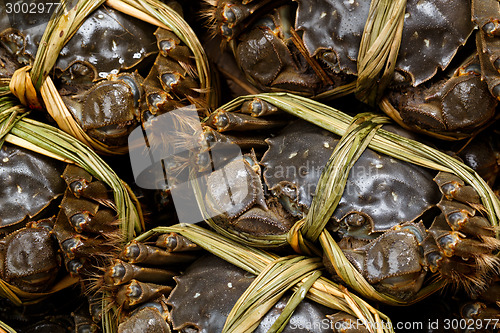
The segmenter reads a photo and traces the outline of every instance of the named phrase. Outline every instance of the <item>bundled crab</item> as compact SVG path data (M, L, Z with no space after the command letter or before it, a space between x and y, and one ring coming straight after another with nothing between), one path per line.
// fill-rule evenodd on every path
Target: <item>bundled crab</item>
M17 304L31 299L35 300L65 288L75 283L80 282L84 290L89 290L92 277L99 272L98 267L103 265L113 253L117 251L125 236L120 229L116 203L108 186L95 178L82 168L64 163L7 143L1 149L2 160L0 166L4 183L2 199L2 217L1 262L0 275L2 279L2 293Z
M340 248L348 260L375 289L399 303L412 302L430 290L424 286L450 284L465 288L472 294L478 294L488 287L500 266L496 256L500 243L496 238L497 227L488 219L492 217L483 204L476 189L450 173L439 173L366 149L352 165L345 186L339 195L335 209L330 208L328 218L315 216L325 220L324 228L334 234ZM299 110L294 113L308 118L303 105L319 106L310 101L289 96L263 95L234 101L214 112L205 122L199 140L209 142L209 147L215 148L219 145L236 144L249 153L232 160L226 156L225 167L213 172L207 177L206 190L202 198L211 226L223 234L248 244L263 247L284 247L296 231L297 222L306 220L312 209L311 204L325 189L318 189L318 183L338 143L334 135L311 124L297 120L285 121L281 107L290 112L293 104ZM480 177L489 201L498 209L498 199ZM385 129L409 136L400 129L386 125ZM332 264L326 266L334 276L340 273ZM489 171L494 177L498 171L495 163ZM323 114L328 116L337 111L332 109ZM252 137L244 137L247 130L252 132ZM266 131L274 133L264 140ZM433 168L444 168L433 163ZM439 284L432 282L437 276Z
M168 144L184 149L181 154L156 161L163 168L152 182L164 183L164 176L188 177L202 215L217 235L192 225L162 229L166 234L151 239L159 230L145 234L118 251L123 242L142 230L135 202L118 200L117 180L85 163L95 155L74 156L68 140L65 157L33 127L28 131L16 112L1 115L0 140L16 143L33 140L45 154L78 163L64 168L52 160L18 151L6 144L2 147L5 182L10 182L0 222L6 235L0 242L0 282L2 294L17 302L41 298L80 280L89 294L90 312L95 323L102 322L105 331L151 330L164 332L231 331L239 325L259 331L311 327L319 333L332 327L344 329L362 318L375 323L391 321L361 299L320 275L324 274L365 296L391 305L411 304L451 284L479 300L463 305L462 317L484 320L498 315L497 300L487 295L496 293L500 244L497 238L500 204L489 186L470 168L439 151L404 137L412 135L390 126L386 117L363 114L353 118L303 97L286 94L268 94L239 98L211 113L205 107L215 105L207 62L194 34L173 9L153 0L137 2L129 0L100 7L101 2L77 3L69 28L65 22L72 10L62 5L48 26L45 38L27 25L40 23L24 19L15 30L0 20L2 76L9 76L22 64L34 67L16 70L10 88L25 104L40 108L44 104L61 127L102 153L124 152L128 135L139 125L149 151ZM391 35L394 49L402 34L399 56L390 49L386 71L371 77L380 90L365 89L368 56L378 44L364 44L361 37L366 21L381 13L364 2L252 1L213 1L215 29L229 45L243 71L260 89L290 91L319 98L355 91L362 100L379 102L382 108L403 125L445 138L469 136L487 125L494 117L498 87L493 74L496 26L485 13L499 4L485 1L455 3L409 1L406 10L391 14L398 25ZM465 159L493 184L498 170L498 161L462 152ZM156 131L164 115L193 103L196 121L179 117L169 131ZM256 279L212 256L198 259L200 246L255 275ZM276 288L284 293L268 294L266 288L275 285L276 274L295 276ZM445 19L427 21L429 7L437 8ZM260 306L263 322L245 316ZM474 23L455 18L472 10ZM21 181L11 171L27 164ZM296 290L287 301L277 301L291 287ZM478 47L465 55L475 33ZM325 29L315 29L310 22L325 22ZM370 325L356 325L358 331L373 331ZM148 23L119 12L123 10L134 17L147 17ZM453 30L440 25L443 21L453 23ZM221 254L220 246L228 246L227 257ZM279 256L255 248L274 249ZM28 210L19 210L19 197ZM302 299L307 295L322 306ZM292 304L302 303L293 314ZM131 206L136 216L128 220ZM89 326L87 313L81 323ZM273 302L258 303L269 296ZM46 55L61 53L57 59ZM38 170L32 164L45 165Z
M392 118L402 126L441 138L462 138L472 135L485 127L494 118L498 95L498 77L497 22L500 15L500 6L496 0L448 2L439 0L383 2L357 1L342 2L334 1L251 1L211 1L207 14L213 34L220 36L223 44L229 46L239 67L251 82L263 91L286 91L326 99L355 92L361 100L377 103Z
M125 247L119 257L107 268L101 281L104 290L108 291L112 303L118 307L118 332L144 331L167 332L200 332L205 331L228 332L246 327L250 330L260 332L275 330L280 326L284 332L303 330L314 332L324 332L349 328L363 332L369 332L365 325L381 325L382 322L360 321L359 312L347 301L342 296L363 307L362 314L377 315L390 324L390 320L360 299L347 293L330 281L321 276L321 263L319 258L309 258L294 256L279 258L275 255L249 248L200 227L192 225L176 225L169 227L159 227L144 233ZM252 318L234 323L236 304L245 302L245 295L261 279L266 267L290 260L289 270L302 271L305 259L312 271L281 287L271 299L259 304L262 311ZM289 312L290 303L299 295L303 299L308 288L315 290L295 308ZM303 292L284 293L298 282ZM265 283L255 297L267 297L264 290L270 286ZM201 252L202 248L222 258ZM280 273L285 273L277 268Z
M58 295L75 293L84 294L92 291L92 280L110 256L120 248L121 244L143 228L141 209L134 194L92 150L77 140L53 127L25 117L27 110L8 92L8 87L2 86L0 117L2 125L2 137L0 169L3 184L1 193L0 282L0 294L11 302L6 302L6 309L11 309L12 313L30 311L23 307L41 302L50 305L50 299ZM34 315L19 315L9 319L27 331L64 325L69 321L77 327L93 327L85 316L76 315L78 323L74 323L69 312L64 310L52 313L44 320ZM81 308L81 304L77 304L73 309ZM85 297L78 297L79 302L83 301Z
M182 8L172 1L169 6L153 1L139 5L132 1L126 9L117 10L97 2L89 2L90 9L75 1L66 3L58 7L49 23L47 17L9 21L7 16L2 18L0 38L6 65L2 70L2 77L12 77L14 68L28 65L33 67L28 75L29 68L24 67L17 70L11 82L11 90L30 107L39 107L43 104L62 129L88 144L99 152L107 154L124 154L127 150L128 136L132 130L149 119L185 105L193 105L202 110L214 103L215 90L209 88L211 81L203 51L190 27L181 19ZM60 20L65 16L75 21L71 29L64 30L68 22ZM70 15L71 5L79 11L77 16ZM145 18L142 11L150 10L154 13ZM42 36L46 29L54 32ZM58 57L48 57L49 54L59 54ZM53 77L47 77L47 73L54 73ZM120 7L120 3L108 4ZM40 47L49 44L48 48Z

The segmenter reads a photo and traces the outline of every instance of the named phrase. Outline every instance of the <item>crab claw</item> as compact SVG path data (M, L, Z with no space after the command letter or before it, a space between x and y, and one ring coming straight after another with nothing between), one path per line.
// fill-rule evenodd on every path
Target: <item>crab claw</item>
M476 42L482 69L482 77L487 83L491 94L500 100L500 79L499 75L500 63L499 59L500 51L498 40L500 36L500 23L499 19L500 5L496 0L474 0L472 3L472 18L479 28L476 38Z
M422 224L407 223L399 227L388 231L366 245L352 250L343 250L347 257L362 273L365 278L378 290L389 294L402 300L410 300L420 290L427 272L424 256L420 244L425 234L425 230Z
M420 130L447 134L459 132L468 133L485 125L494 117L497 104L497 100L491 94L486 83L481 78L480 67L467 63L461 68L476 70L457 70L454 76L444 82L438 82L429 88L425 88L421 86L413 87L408 87L406 91L389 94L392 103L399 111L399 116L407 126ZM473 59L473 64L478 63L477 59Z
M479 235L479 238L471 238L460 232L451 230L443 214L440 214L434 221L428 231L428 235L422 244L426 259L432 272L438 272L441 277L457 285L462 285L471 293L483 290L488 286L489 275L494 272L498 272L500 265L500 260L492 253L496 250L500 248L500 242L493 237L483 236Z
M143 306L139 306L138 309L133 312L130 317L120 324L118 328L118 333L152 332L163 333L172 333L167 322L168 311L159 303L148 302Z

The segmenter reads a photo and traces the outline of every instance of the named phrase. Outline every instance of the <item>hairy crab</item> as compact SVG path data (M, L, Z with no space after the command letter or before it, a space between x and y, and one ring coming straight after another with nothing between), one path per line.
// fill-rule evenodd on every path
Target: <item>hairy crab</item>
M495 255L500 243L495 237L496 230L482 214L483 210L475 190L453 175L433 172L424 168L394 159L366 149L351 169L344 192L326 228L335 234L339 245L348 259L376 289L403 301L410 301L434 272L447 283L463 286L471 293L487 288L491 276L498 270L499 262ZM221 182L221 174L216 171L208 179L205 200L216 224L235 233L247 233L259 236L286 233L297 220L305 216L312 202L321 173L338 141L331 133L303 121L295 121L266 140L268 148L259 160L254 154L244 155L245 173L235 168L235 161L229 162L224 169L230 183ZM203 138L217 142L246 142L233 136L239 123L242 130L249 125L241 120L246 119L247 102L239 112L216 111L205 123L218 131L216 135L205 129ZM253 99L259 109L272 109L274 114L279 111L262 101Z
M201 249L177 233L161 235L154 243L145 244L137 242L130 243L123 251L120 259L115 259L112 265L108 267L102 280L103 289L111 292L112 302L119 306L120 316L118 332L152 331L157 332L220 332L230 311L236 302L255 277L219 258L190 251ZM356 321L354 317L342 312L338 312L330 316L332 310L305 299L295 311L284 332L329 332L333 327L340 328ZM288 299L286 295L268 312L255 332L266 332L280 314ZM190 263L186 268L179 272L179 263ZM362 332L367 332L358 322L357 328Z
M2 232L4 236L0 241L0 254L1 262L0 275L3 280L28 293L49 292L64 275L62 265L72 276L80 278L85 289L89 287L87 279L95 273L96 269L109 252L114 251L121 240L114 201L110 196L108 188L104 183L93 178L89 173L74 165L67 165L48 157L5 143L1 151L0 169L4 182L1 210Z
M192 52L173 32L160 28L105 6L101 6L92 12L61 51L54 68L53 76L57 89L70 113L80 127L92 138L110 147L116 147L115 151L124 152L128 136L133 129L148 119L186 104L205 105L206 101L201 97L200 84ZM9 22L5 16L0 23L0 39L3 47L1 55L5 53L5 76L9 76L13 62L19 66L32 64L41 38L46 25L43 21L27 19Z
M171 315L173 328L182 332L220 332L231 309L241 295L253 280L254 276L214 256L205 256L195 262L181 275L175 278L177 285L168 298L168 303L172 306ZM308 300L303 300L282 332L331 332L333 325L326 317L332 310ZM289 296L285 296L275 304L262 320L255 332L267 332L282 310ZM333 316L338 322L344 319L342 315L349 316L344 313L337 318ZM210 282L215 277L218 283L214 284ZM205 285L212 285L209 290Z
M130 332L152 330L156 332L170 332L169 315L166 303L166 298L170 293L175 283L173 277L179 275L179 270L198 258L199 247L185 238L175 233L160 235L154 244L133 241L126 245L118 256L109 261L107 266L97 279L96 284L99 288L99 292L106 292L110 303L118 307L120 322L118 328L118 332ZM95 322L100 322L103 310L100 306L91 313Z
M442 137L463 137L484 127L486 123L494 117L498 94L498 72L495 66L498 55L496 44L496 23L500 14L498 2L493 0L454 2L452 6L447 1L435 0L423 1L409 0L406 6L401 42L393 76L382 104L382 109L403 126ZM213 33L221 36L223 43L229 45L239 66L246 75L259 89L269 91L289 91L311 96L326 97L322 92L353 83L363 63L359 64L358 53L370 6L370 1L311 1L303 0L274 2L258 1L223 0L210 2L212 6L208 14ZM469 47L463 47L467 42L478 51L471 52ZM473 43L476 36L477 47Z

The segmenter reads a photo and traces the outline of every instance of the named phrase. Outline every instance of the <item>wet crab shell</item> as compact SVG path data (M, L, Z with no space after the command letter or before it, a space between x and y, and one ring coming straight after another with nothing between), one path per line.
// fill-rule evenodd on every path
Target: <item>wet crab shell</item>
M117 73L121 70L130 68L136 65L149 55L157 51L154 33L155 27L142 21L106 7L101 6L91 13L74 35L61 51L55 67L62 71L66 70L74 63L80 61L87 63L96 70L99 78L104 78L109 74ZM48 17L33 18L33 14L21 14L25 19L8 20L7 16L0 21L0 28L3 44L9 39L5 30L12 28L10 32L23 37L24 43L18 51L21 57L29 61L34 59L42 36L48 21Z
M60 259L57 253L57 247L49 230L44 228L32 227L23 228L9 235L0 241L0 276L7 282L20 288L21 290L31 292L40 292L51 288L57 277L60 265Z
M275 4L270 6L268 2L250 3L234 0L230 1L217 1L217 9L213 9L213 17L217 31L226 39L240 42L251 28L250 24L258 21L257 27L266 26L269 33L282 36L284 44L290 44L289 25L302 34L301 41L304 45L307 56L317 60L334 74L357 75L357 60L360 43L371 3L365 0L341 1L325 0L321 1L295 0L297 7L287 4L288 10L296 13L289 18L290 22L282 22L277 26L259 21L256 16L271 13L268 7L277 8ZM444 69L448 66L460 47L464 45L473 31L474 25L470 18L471 6L470 1L456 1L451 4L445 0L425 1L409 0L406 5L402 39L396 66L398 72L409 79L414 86L418 85L430 79L440 69ZM265 38L257 38L249 48L249 52L262 46ZM291 22L294 16L296 22ZM242 61L241 66L247 65Z
M227 316L238 299L255 277L241 269L228 263L217 257L211 255L200 258L194 263L180 276L175 278L177 285L168 299L168 303L173 307L171 313L173 328L182 332L196 332L205 333L222 331ZM330 325L318 325L327 321L326 317L332 310L304 299L294 313L289 323L282 332L331 332ZM258 327L254 332L267 332L270 327L280 314L286 303L286 298L283 298L266 314Z
M360 223L370 222L370 232L384 231L403 222L415 220L440 200L440 193L432 178L432 173L423 168L382 155L367 148L351 169L343 195L333 215L337 222L345 221L349 224L356 224L354 220L361 219ZM298 121L288 126L276 137L268 139L269 148L261 160L264 169L263 173L266 184L294 214L300 216L307 211L312 201L320 175L338 141L332 134L309 123Z
M418 85L434 76L438 68L443 69L448 66L460 46L464 45L473 30L473 25L469 17L471 10L470 1L457 1L451 2L443 0L425 1L409 0L407 4L402 39L396 69L409 74L413 85ZM307 0L296 0L299 4L296 21L296 29L304 32L303 41L311 56L326 51L333 51L336 56L338 69L348 73L357 74L357 66L356 61L362 33L368 16L370 1L335 1L327 0L319 2ZM319 25L323 29L316 29Z
M17 227L22 222L34 217L47 207L53 201L64 193L65 187L64 181L60 177L63 171L64 165L60 162L53 159L30 151L26 149L15 146L5 143L0 151L0 181L2 185L0 189L0 229L7 231Z

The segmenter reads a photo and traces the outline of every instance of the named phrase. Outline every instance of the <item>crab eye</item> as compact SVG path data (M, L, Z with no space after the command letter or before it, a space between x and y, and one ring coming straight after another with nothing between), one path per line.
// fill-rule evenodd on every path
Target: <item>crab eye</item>
M365 217L363 215L356 213L351 213L353 214L349 214L345 219L346 223L351 226L355 226L358 227L364 225L366 221Z

